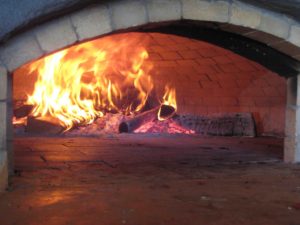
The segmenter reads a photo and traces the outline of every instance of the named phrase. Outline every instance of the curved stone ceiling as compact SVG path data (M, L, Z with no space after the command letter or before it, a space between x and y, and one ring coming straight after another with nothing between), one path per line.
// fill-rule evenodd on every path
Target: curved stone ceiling
M77 0L23 0L21 5L19 0L0 0L0 40L14 31L21 29L27 25L40 23L47 20L54 18L67 12L74 11L80 9L84 6L94 3L105 2L113 2L106 0L87 0L83 1ZM249 4L268 9L272 11L281 13L300 21L300 0L284 0L286 1L278 0L239 0ZM188 0L181 0L184 1L190 1Z

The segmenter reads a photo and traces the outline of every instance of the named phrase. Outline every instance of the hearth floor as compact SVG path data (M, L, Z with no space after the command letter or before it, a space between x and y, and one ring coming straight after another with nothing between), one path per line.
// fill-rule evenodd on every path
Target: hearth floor
M0 196L0 225L119 225L123 224L134 225L211 225L252 225L256 224L265 225L300 225L300 165L289 165L281 163L283 139L265 138L204 138L184 136L156 135L118 135L95 138L16 138L14 142L16 175L12 178L9 191Z

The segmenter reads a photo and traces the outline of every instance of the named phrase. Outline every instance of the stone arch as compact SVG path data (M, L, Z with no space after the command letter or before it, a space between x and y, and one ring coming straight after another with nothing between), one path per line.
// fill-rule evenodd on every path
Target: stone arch
M300 162L300 147L297 141L298 129L297 125L298 117L298 93L297 88L300 84L296 76L300 69L298 62L300 58L300 24L294 19L285 15L238 1L224 0L130 0L123 1L117 0L115 1L102 1L97 4L93 4L76 11L69 10L62 16L55 18L55 13L51 16L51 20L40 23L38 17L32 19L34 25L26 26L18 24L2 35L2 43L0 47L0 111L2 126L8 128L0 132L0 148L5 151L0 151L0 190L7 185L7 156L6 152L12 140L11 129L9 121L11 98L9 91L10 79L9 72L30 61L80 42L116 32L120 32L145 26L149 27L169 23L173 21L204 21L214 29L237 34L261 43L267 48L274 49L286 56L293 71L293 77L288 80L288 101L286 127L285 150L285 162Z
M300 24L296 21L284 15L237 1L221 0L216 1L194 0L167 0L163 1L157 0L128 0L124 1L117 1L107 2L91 5L83 9L35 26L22 33L15 36L2 44L0 48L0 54L1 64L10 71L12 71L21 65L27 62L42 56L77 43L111 33L146 25L154 25L158 23L164 23L172 21L181 21L185 20L202 21L213 23L214 27L220 30L238 34L245 37L258 41L296 60L300 60Z

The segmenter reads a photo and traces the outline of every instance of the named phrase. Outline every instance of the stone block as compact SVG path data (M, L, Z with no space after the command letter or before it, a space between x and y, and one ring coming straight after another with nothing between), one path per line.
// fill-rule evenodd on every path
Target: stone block
M82 10L75 13L71 15L71 19L72 23L74 26L77 34L79 38L79 40L82 40L99 36L108 33L112 31L110 18L108 9L106 6L100 5L96 5L98 6L93 6Z
M284 158L285 162L300 162L300 91L300 79L297 77L293 77L288 79L287 84L287 106L285 118L286 118L285 125L285 133L284 154Z
M289 163L299 163L300 161L300 141L299 137L286 137L284 140L284 162Z
M179 0L147 0L146 2L148 13L150 23L151 22L167 21L174 20L180 20L181 18L181 4Z
M300 138L300 108L288 106L286 109L286 113L285 132L285 136L290 137L299 136Z
M121 3L119 2L112 2L109 6L111 10L113 28L116 29L124 29L130 27L136 26L147 23L147 19L146 10L144 5L142 1L136 0L126 0Z
M7 129L7 103L5 102L0 102L0 149L5 149L6 151L6 147Z
M260 9L253 7L250 6L246 4L236 2L232 4L231 9L231 14L230 21L232 24L244 26L245 27L256 28L259 26L261 19L261 13Z
M9 175L13 175L14 173L14 160L13 141L14 137L13 136L13 126L12 122L7 122L6 139L6 147L8 162L8 167ZM8 76L7 83L8 90L7 93L8 95L6 103L7 103L6 108L7 108L6 115L7 121L12 121L13 115L13 100L12 102L13 96L13 92L12 88L13 84L13 76Z
M6 100L7 98L7 86L8 84L7 79L8 73L7 75L7 70L3 67L0 66L0 100Z
M290 77L292 78L288 78L287 83L287 106L300 106L300 98L298 96L300 95L299 90L300 92L300 79L297 77Z
M34 30L34 32L39 43L43 51L48 52L54 51L59 49L70 45L76 42L77 40L76 34L71 23L70 18L66 17L58 19L57 19L42 25Z
M263 13L261 16L261 21L259 26L258 29L265 32L284 39L288 37L289 34L290 24L289 20L281 15L272 13Z
M40 57L43 53L40 48L37 41L36 40L33 33L30 32L19 35L18 37L14 38L7 43L2 47L0 49L0 54L1 60L5 65L9 71L12 71L31 60Z
M7 155L6 151L4 151L0 149L0 192L4 192L6 189L8 185L8 168Z
M183 8L183 18L186 19L199 20L206 21L227 22L229 19L229 3L226 1L217 1L195 0L184 0L183 2L182 0Z
M295 24L297 25L292 25L290 31L290 35L288 39L288 41L289 41L295 45L300 47L300 24Z

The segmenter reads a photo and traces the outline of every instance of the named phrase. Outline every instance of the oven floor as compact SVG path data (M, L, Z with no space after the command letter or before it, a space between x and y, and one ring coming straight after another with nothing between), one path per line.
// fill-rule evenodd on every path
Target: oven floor
M134 225L197 225L201 224L210 225L252 225L257 224L300 225L300 165L289 165L281 163L283 139L263 138L205 138L181 136L120 135L97 138L19 138L14 141L16 174L12 179L9 191L0 196L0 225L119 225L123 224Z

